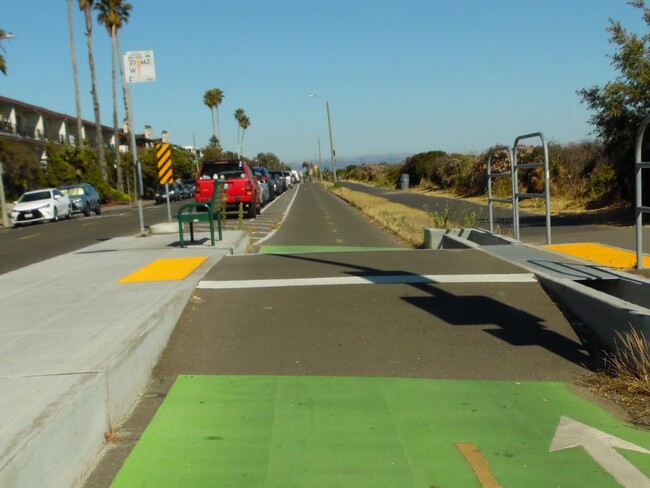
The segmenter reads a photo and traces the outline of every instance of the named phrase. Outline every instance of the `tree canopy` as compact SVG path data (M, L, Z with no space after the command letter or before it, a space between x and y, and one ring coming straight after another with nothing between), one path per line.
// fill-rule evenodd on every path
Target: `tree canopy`
M577 91L583 102L594 112L589 122L595 127L595 133L604 145L604 150L615 171L612 190L617 196L628 197L633 190L634 156L634 149L636 133L643 118L650 114L650 33L639 35L624 28L619 21L611 19L607 30L610 35L609 42L615 46L616 52L611 56L613 65L619 73L616 79L601 86L594 86ZM650 9L646 7L644 0L633 0L628 3L640 10L646 25L650 28Z

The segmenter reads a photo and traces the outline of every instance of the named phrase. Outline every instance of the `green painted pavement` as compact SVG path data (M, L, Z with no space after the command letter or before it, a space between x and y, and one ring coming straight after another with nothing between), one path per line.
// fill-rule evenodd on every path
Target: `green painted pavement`
M645 448L650 448L650 433L637 429L571 392L564 383L544 382L467 381L379 378L263 376L180 376L111 487L285 487L401 487L436 488L481 487L476 476L456 446L457 442L476 444L489 464L493 475L502 487L619 487L618 483L581 448L548 452L560 420L563 415ZM650 475L650 454L618 450L628 461L646 476Z
M366 247L342 246L278 246L264 245L260 247L258 254L288 254L316 252L336 252L359 251L377 251L400 250L404 250L399 248Z

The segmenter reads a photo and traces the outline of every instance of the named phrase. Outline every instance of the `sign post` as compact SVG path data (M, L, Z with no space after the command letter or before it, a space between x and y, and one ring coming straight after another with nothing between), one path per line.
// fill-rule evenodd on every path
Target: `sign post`
M137 177L136 183L140 224L140 237L145 235L142 201L143 193L142 176L139 161L138 161L133 120L133 112L131 96L130 83L145 82L151 82L156 80L154 56L153 51L131 51L125 53L123 60L124 65L123 70L127 88L127 99L129 119L128 122L130 134L130 144Z
M168 216L168 222L172 223L171 214L171 207L169 193L169 183L173 183L172 161L171 154L171 148L169 144L165 143L156 144L156 151L158 171L159 181L160 184L165 186Z

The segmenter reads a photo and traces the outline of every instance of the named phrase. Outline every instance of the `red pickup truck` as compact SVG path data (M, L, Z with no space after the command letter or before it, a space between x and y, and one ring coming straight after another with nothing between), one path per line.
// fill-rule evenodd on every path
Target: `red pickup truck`
M255 218L261 209L261 198L259 185L252 169L246 162L238 160L209 160L204 162L197 176L195 199L199 203L207 202L211 199L214 187L214 181L218 179L225 182L226 206L226 211L237 211L242 204L248 218Z

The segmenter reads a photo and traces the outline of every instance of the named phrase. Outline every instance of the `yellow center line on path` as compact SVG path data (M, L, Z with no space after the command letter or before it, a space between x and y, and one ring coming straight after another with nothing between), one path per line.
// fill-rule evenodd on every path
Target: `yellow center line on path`
M34 234L18 238L21 240L24 240L39 236L42 234L36 233L38 234Z
M456 446L470 466L476 475L479 482L482 488L502 488L492 472L487 461L481 452L475 444L463 443L457 443Z

